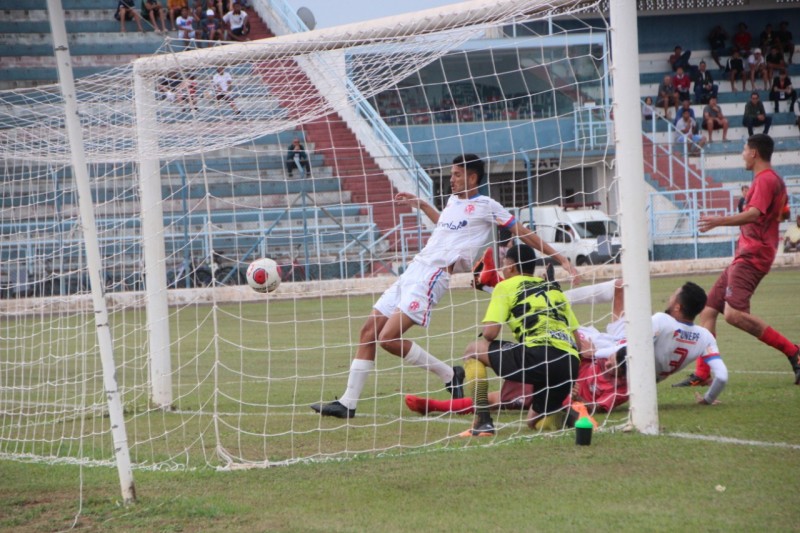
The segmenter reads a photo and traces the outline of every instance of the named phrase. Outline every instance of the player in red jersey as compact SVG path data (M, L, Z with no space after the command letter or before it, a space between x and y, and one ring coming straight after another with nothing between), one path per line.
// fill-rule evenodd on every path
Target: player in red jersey
M750 137L744 147L742 155L746 168L754 173L754 179L746 199L744 212L729 216L702 217L699 222L699 230L704 233L721 226L741 226L741 233L733 261L723 272L709 293L707 303L699 318L699 323L715 335L717 316L722 313L726 322L752 335L762 342L782 352L788 359L795 375L795 384L800 384L800 346L790 341L760 318L750 313L750 300L761 280L768 274L776 254L780 239L779 226L785 215L787 202L786 185L773 169L770 162L775 143L768 135L758 134ZM698 358L694 373L675 386L694 386L707 384L709 376L709 367Z

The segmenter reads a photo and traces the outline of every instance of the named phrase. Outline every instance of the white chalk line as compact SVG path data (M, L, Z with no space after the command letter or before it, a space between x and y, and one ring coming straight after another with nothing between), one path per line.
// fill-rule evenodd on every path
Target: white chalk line
M703 435L684 433L664 433L665 436L694 440L698 440L726 444L733 444L749 446L772 447L800 450L800 444L794 444L779 442L770 442L749 440L726 437Z

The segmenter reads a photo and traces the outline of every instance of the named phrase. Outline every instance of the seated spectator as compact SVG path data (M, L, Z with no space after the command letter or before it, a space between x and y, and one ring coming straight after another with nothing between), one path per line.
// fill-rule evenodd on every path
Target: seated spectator
M138 11L134 8L134 0L118 0L118 5L114 16L120 23L120 30L122 33L126 33L125 21L130 20L134 20L140 32L145 33L141 24L141 18Z
M672 80L673 85L678 93L680 101L690 100L691 80L689 76L685 73L683 68L679 67L676 71L676 73Z
M784 238L784 252L800 252L800 215L798 213L795 224L787 228Z
M729 79L731 84L731 89L733 93L737 92L735 81L738 76L742 81L742 90L746 91L746 79L745 75L744 62L738 50L734 50L731 58L728 59L726 67L726 71L729 75Z
M180 16L183 8L188 8L188 0L166 0L167 10L171 25L171 29L176 31L179 29L176 25L176 18Z
M727 53L726 42L728 38L728 35L720 25L716 25L711 31L708 38L712 58L721 70L723 67L720 61L720 56Z
M201 22L202 34L202 39L209 41L222 41L224 34L223 25L219 19L217 19L214 9L210 8L206 10L205 17Z
M694 95L695 93L695 103L701 104L708 103L711 97L716 97L718 93L718 85L713 83L713 78L711 74L706 68L706 63L702 60L698 66L698 72L695 78Z
M738 202L738 213L742 213L746 205L747 198L749 190L750 189L748 185L743 185L741 188L741 196Z
M670 64L673 71L677 72L678 68L682 68L686 70L690 69L689 59L691 55L690 49L684 52L680 46L675 46L673 54L669 56L668 60Z
M768 79L773 79L780 72L787 72L786 61L785 63L783 52L780 51L778 46L773 45L770 49L769 53L765 56L765 60Z
M188 7L181 8L181 13L175 22L177 30L177 35L179 39L187 40L191 42L194 42L196 35L194 27L194 19L190 12Z
M688 112L690 116L693 120L696 119L695 113L693 109L689 100L683 100L678 110L677 111L676 116L673 122L673 125L677 126L678 122L683 118L683 113ZM698 133L698 129L694 129L692 133Z
M288 150L286 160L286 168L288 176L291 177L294 169L299 168L301 169L301 173L310 173L310 166L307 153L303 145L298 138L294 138L292 144Z
M767 23L765 29L760 33L759 45L762 50L768 50L774 45L776 37L771 24Z
M217 101L224 101L228 102L235 114L239 116L240 112L236 105L232 94L233 82L231 74L225 71L224 67L220 66L217 69L217 73L212 77L212 81Z
M752 46L752 36L749 32L746 24L742 22L738 26L737 32L733 38L733 46L735 50L739 50L743 57L748 57L750 54Z
M223 16L223 20L228 30L228 37L230 40L241 41L245 41L249 40L247 36L250 30L250 25L247 14L241 10L241 5L237 2L232 3L232 10L227 13Z
M751 87L752 91L756 91L755 80L759 77L764 83L764 90L767 90L769 81L767 74L767 69L765 60L759 48L755 48L747 60L748 64L749 76L751 83Z
M709 100L703 111L703 117L702 126L708 133L708 143L713 142L713 131L719 129L723 130L723 136L722 141L727 143L727 134L729 123L727 119L724 115L721 108L718 104L716 95L712 95Z
M748 129L748 137L753 135L753 128L757 126L764 126L764 135L768 134L772 121L772 117L766 115L764 105L756 91L751 93L750 101L746 102L743 118L743 126Z
M675 107L676 113L679 105L679 95L674 86L672 81L672 77L668 74L664 76L664 77L658 89L658 95L656 105L664 108L664 117L670 119L669 106L672 105Z
M189 112L189 108L195 111L198 111L197 102L197 91L198 85L195 76L190 74L180 84L177 89L176 98L176 103L184 105L183 112Z
M642 106L642 118L645 120L653 120L656 113L652 97L646 97Z
M776 33L776 37L779 43L780 51L784 52L788 54L788 64L791 64L794 52L794 46L792 33L788 30L788 21L783 21L779 24L779 28Z
M676 122L676 142L681 143L691 143L694 145L689 147L690 151L695 152L706 144L706 139L701 135L693 133L697 130L697 124L687 109L683 109L681 118Z
M775 114L779 112L779 102L784 101L789 101L790 103L788 111L793 113L795 104L797 100L797 92L792 86L791 80L787 75L785 70L773 79L773 81L770 93L770 100L773 102Z
M142 0L142 12L147 18L155 29L155 32L166 33L167 29L166 22L166 11L161 6L157 0ZM160 30L158 25L157 21L160 21Z

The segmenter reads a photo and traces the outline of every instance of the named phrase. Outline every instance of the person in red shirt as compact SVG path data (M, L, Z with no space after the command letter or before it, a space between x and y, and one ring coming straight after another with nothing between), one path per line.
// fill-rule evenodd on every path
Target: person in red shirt
M733 261L722 273L708 295L708 301L699 318L699 324L716 336L716 319L721 312L726 322L754 336L764 343L782 352L788 359L795 374L795 384L800 384L800 345L791 342L762 319L750 313L750 300L760 282L769 272L777 251L780 240L779 225L785 216L788 197L785 183L772 168L770 161L774 148L774 142L770 136L763 134L755 134L748 139L742 153L746 168L754 173L754 178L746 199L744 211L735 215L700 217L699 230L704 233L721 226L741 226L741 233ZM675 386L695 386L707 384L710 373L710 368L698 359L694 373Z
M733 38L733 48L740 51L744 58L745 57L750 54L752 42L752 36L750 33L746 24L742 22L738 26L737 32Z

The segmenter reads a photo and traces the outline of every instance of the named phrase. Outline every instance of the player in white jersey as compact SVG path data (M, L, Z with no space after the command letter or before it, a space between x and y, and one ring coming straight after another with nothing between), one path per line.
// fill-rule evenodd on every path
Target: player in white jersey
M673 293L664 312L653 314L652 319L656 381L661 381L700 358L711 367L714 378L710 388L704 396L695 395L699 404L713 404L726 385L728 377L727 369L720 355L716 340L707 329L693 323L694 319L705 306L707 296L702 288L691 282L687 282ZM624 305L621 283L612 281L603 284L566 291L565 294L572 304L606 301L597 294L607 294L613 289L614 319L608 326L605 334L593 328L582 328L578 331L590 344L584 348L592 353L596 359L606 359L606 369L611 371L622 362L619 351L625 344L624 326L620 318ZM621 395L627 397L627 385L620 381L618 388Z
M494 226L507 228L525 243L559 262L578 283L580 278L568 259L562 256L530 230L516 223L515 217L493 199L479 194L478 190L485 173L484 162L474 154L467 154L453 159L450 182L452 194L441 214L432 206L410 193L400 193L395 197L398 202L421 210L436 226L428 242L396 282L380 297L362 328L356 358L352 361L346 391L336 402L312 404L311 408L324 416L350 418L354 416L358 400L368 377L373 368L378 344L390 353L403 358L404 362L435 373L455 397L462 397L463 368L446 365L416 343L403 338L403 334L414 325L428 326L431 312L449 286L450 275L455 271L468 271L475 259L489 240Z

